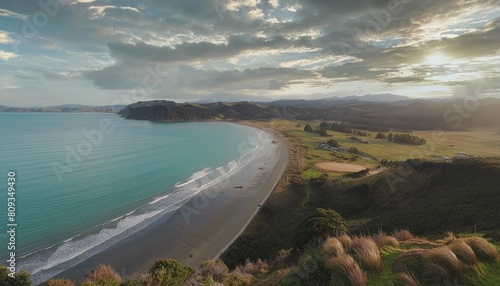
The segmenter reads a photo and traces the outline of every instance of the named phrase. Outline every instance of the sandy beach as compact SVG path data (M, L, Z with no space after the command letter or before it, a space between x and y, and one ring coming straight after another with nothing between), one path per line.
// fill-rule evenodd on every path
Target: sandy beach
M270 143L265 155L253 161L222 182L201 192L193 197L182 207L174 212L171 217L159 220L144 230L138 233L73 267L56 276L70 278L79 281L87 271L100 264L107 264L112 266L114 270L126 278L146 273L151 267L155 260L159 258L174 258L186 265L197 267L201 262L216 258L239 236L277 185L287 166L289 158L289 149L285 139L269 130L265 130L274 142Z

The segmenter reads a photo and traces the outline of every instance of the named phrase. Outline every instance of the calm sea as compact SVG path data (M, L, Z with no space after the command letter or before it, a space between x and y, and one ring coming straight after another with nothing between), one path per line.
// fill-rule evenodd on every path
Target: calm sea
M111 114L76 113L0 113L0 206L0 256L3 263L8 259L7 240L7 174L11 171L16 172L16 254L26 268L36 272L43 264L44 268L54 267L66 260L80 256L92 249L115 241L177 207L186 198L201 190L207 184L237 167L235 163L255 141L255 129L232 124L211 122L197 123L161 123L127 120Z

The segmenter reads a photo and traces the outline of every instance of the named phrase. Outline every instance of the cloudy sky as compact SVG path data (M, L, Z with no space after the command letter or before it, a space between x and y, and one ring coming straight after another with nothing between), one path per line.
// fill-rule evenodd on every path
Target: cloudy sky
M168 99L182 102L203 99L232 100L271 100L287 98L319 98L380 93L390 93L415 97L465 96L469 85L479 79L487 81L497 78L500 72L500 0L195 0L45 0L35 1L1 0L0 8L0 105L17 106L45 106L68 103L97 105L122 104L151 99ZM499 90L489 90L492 95Z

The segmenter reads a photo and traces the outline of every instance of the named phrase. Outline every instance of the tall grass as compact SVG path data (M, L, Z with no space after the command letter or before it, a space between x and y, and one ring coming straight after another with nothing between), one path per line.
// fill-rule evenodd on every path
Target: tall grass
M343 244L336 238L330 237L326 239L326 240L322 245L321 256L325 259L331 257L337 257L341 255L345 254L344 248Z
M460 261L456 255L447 247L437 247L439 248L430 249L425 251L422 256L422 260L424 268L424 273L426 277L430 280L439 281L451 281L456 278L462 276L462 266Z
M331 271L335 274L343 276L347 278L351 286L366 286L366 280L365 275L360 267L349 254L344 254L337 257L331 257L326 260L324 265L326 269Z
M397 247L399 246L399 242L395 237L387 235L385 232L381 231L380 231L376 234L375 234L372 236L374 240L378 247L383 247L388 246Z
M344 250L348 251L352 246L352 241L351 237L346 234L343 234L337 237L337 238L342 244L344 248Z
M394 266L394 271L398 273L399 272L415 272L416 269L420 269L421 268L421 264L422 256L425 251L425 249L421 249L417 248L415 249L411 249L406 251L402 253L396 258Z
M350 251L355 259L366 269L373 270L371 271L381 272L382 268L382 262L379 249L374 241L371 237L361 237L354 237L352 245Z
M472 237L468 238L464 238L463 240L466 244L470 246L478 258L481 259L492 261L494 261L498 260L499 256L498 252L495 246L487 241L486 239L479 237Z
M461 240L453 240L453 242L452 243L448 245L448 248L458 257L461 262L469 264L476 265L478 262L475 253L471 247L463 241Z
M408 230L397 230L392 233L392 236L398 240L399 241L404 241L409 240L414 238L413 234Z
M399 272L394 275L394 286L420 286L420 284L418 280L412 273L404 272Z

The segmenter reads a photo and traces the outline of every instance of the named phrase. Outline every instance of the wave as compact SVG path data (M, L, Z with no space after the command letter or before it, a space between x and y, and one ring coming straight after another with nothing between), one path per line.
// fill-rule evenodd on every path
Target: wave
M29 254L20 258L19 268L29 271L32 275L32 280L35 286L76 265L88 258L102 251L147 227L159 219L168 219L175 211L181 207L191 198L202 191L219 184L248 164L265 155L271 140L268 133L251 128L256 134L258 139L250 140L255 144L242 152L241 156L225 165L213 169L206 168L194 173L186 180L175 184L166 195L155 198L150 202L143 206L126 214L113 219L93 230L65 240L58 244L48 247L43 250Z

